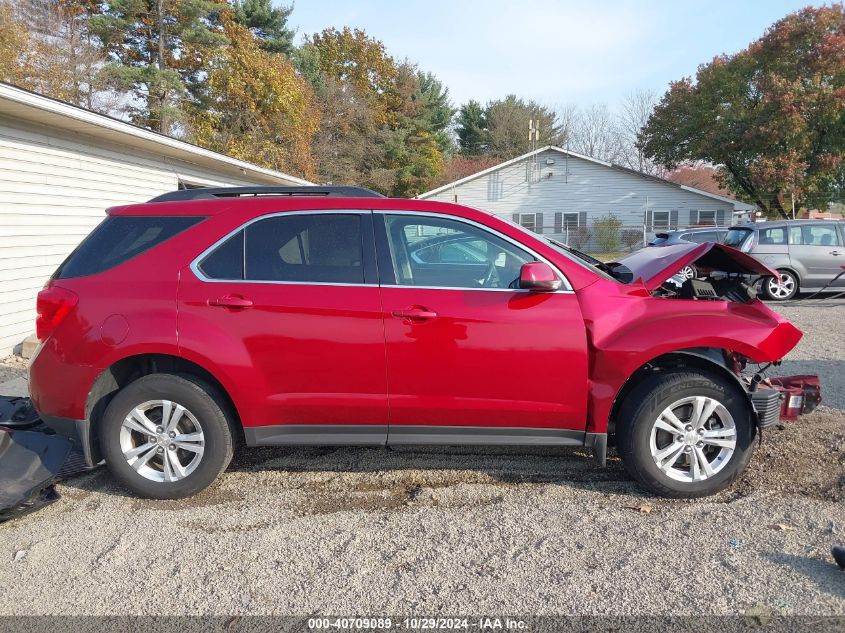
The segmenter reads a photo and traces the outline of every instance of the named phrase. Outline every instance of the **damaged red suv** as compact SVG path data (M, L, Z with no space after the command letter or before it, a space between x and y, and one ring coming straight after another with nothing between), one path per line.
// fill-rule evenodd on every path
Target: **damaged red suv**
M611 437L631 475L655 494L678 497L705 496L727 487L749 463L759 429L812 410L820 400L817 378L809 376L767 380L758 365L776 363L799 342L801 332L758 300L749 283L776 273L738 250L716 244L686 244L642 251L609 265L487 213L452 204L384 198L370 191L349 187L202 189L169 193L145 203L109 209L107 218L62 264L39 295L37 331L41 344L30 366L30 391L36 409L49 426L77 440L91 465L104 459L115 476L135 493L156 498L180 498L204 489L227 468L238 440L248 445L497 445L590 447L603 465ZM690 263L706 277L688 279L672 276Z

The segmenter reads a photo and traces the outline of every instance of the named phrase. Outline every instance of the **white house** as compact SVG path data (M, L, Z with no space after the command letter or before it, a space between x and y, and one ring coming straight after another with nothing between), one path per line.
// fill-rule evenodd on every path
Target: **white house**
M511 218L527 228L572 242L577 235L594 235L592 227L595 220L612 214L622 221L622 230L639 231L647 239L656 230L693 226L726 226L754 210L753 206L733 199L686 186L552 146L546 146L418 196L424 199L455 202ZM587 248L583 242L578 247Z
M107 207L146 200L165 192L186 187L240 185L308 185L308 181L241 161L74 106L0 83L0 357L9 353L34 330L36 294L63 259L102 218Z

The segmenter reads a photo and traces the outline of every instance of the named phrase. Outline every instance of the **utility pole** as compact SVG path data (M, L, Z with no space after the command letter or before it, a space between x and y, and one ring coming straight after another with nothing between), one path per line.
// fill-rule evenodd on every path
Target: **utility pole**
M792 215L792 217L793 221L794 220L796 219L795 206L794 193L791 192Z
M539 138L539 120L529 119L529 130L528 132L529 148L530 153L536 151ZM539 165L536 153L533 157L533 172L539 172Z

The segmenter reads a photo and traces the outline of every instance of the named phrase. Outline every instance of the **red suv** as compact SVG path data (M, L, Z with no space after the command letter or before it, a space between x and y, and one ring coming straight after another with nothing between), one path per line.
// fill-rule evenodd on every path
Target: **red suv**
M749 277L776 273L737 250L717 244L685 244L641 251L610 265L481 211L445 203L384 198L368 190L346 187L204 189L173 192L144 203L109 209L106 220L67 258L38 296L37 332L41 344L30 366L30 394L41 417L58 432L76 438L91 465L104 459L115 476L136 493L154 498L180 498L203 490L226 469L238 439L249 445L501 445L590 447L601 464L611 436L629 473L657 494L686 497L706 495L728 486L748 463L759 429L810 410L820 401L815 377L772 379L743 373L747 364L776 363L798 342L802 333L755 298ZM707 278L691 279L671 276L690 263Z

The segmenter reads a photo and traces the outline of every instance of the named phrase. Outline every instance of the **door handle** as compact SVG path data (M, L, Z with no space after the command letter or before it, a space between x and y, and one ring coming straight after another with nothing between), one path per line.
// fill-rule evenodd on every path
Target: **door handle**
M253 301L242 296L238 295L227 295L214 299L208 300L208 305L217 307L232 308L239 308L237 309L247 308L253 306Z
M842 255L842 253L836 250L832 251L831 250L829 254L836 256Z
M414 306L403 310L396 310L392 312L392 316L408 321L425 321L437 318L437 313L421 306Z

